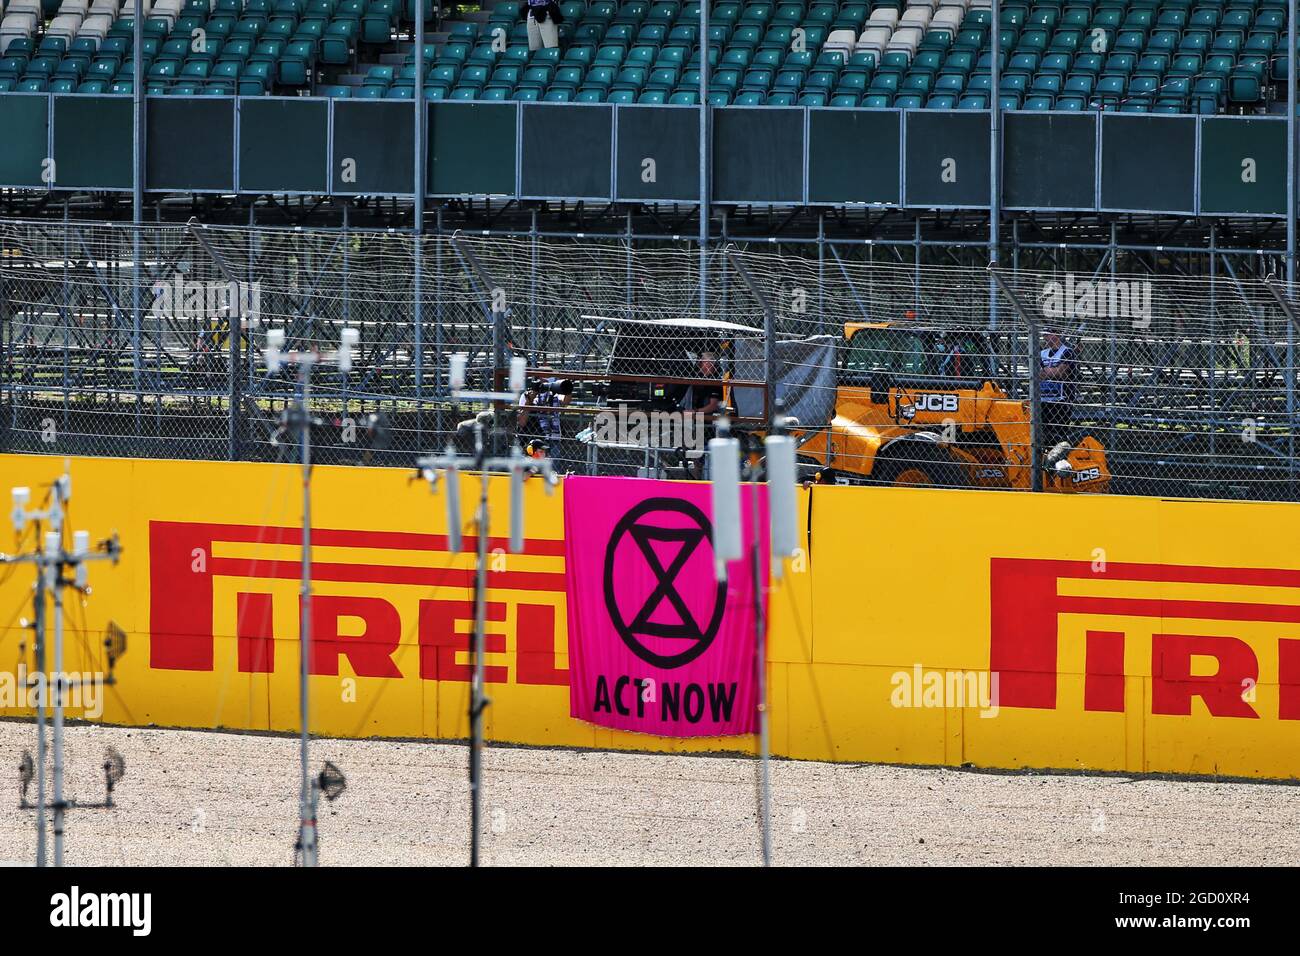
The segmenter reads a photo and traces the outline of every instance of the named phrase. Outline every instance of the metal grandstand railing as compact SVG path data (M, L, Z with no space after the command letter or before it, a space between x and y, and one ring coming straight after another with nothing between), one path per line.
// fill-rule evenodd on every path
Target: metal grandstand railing
M692 244L636 246L609 240L550 241L462 236L415 239L396 233L9 222L0 223L0 327L4 357L0 397L0 447L13 452L292 461L297 447L279 429L293 379L268 373L260 356L267 327L285 328L288 348L333 347L345 325L360 329L361 351L350 374L320 369L314 382L318 461L410 465L416 453L444 446L479 409L453 405L446 389L448 356L468 352L471 384L503 383L510 355L526 355L538 409L498 413L499 441L544 442L566 472L697 475L689 414L672 437L628 433L626 410L665 414L706 403L720 375L733 383L725 395L740 423L758 431L778 400L799 418L805 464L823 480L907 481L918 476L958 486L1084 488L1094 455L1059 472L1049 454L1061 437L1082 448L1088 435L1103 449L1111 493L1296 500L1296 312L1282 285L1214 275L1200 278L1020 272L800 258L732 248L710 249L705 314L699 308L700 255ZM1052 386L1032 387L1037 353L1057 348L1056 332L1071 346L1075 372L1064 403L1050 402Z

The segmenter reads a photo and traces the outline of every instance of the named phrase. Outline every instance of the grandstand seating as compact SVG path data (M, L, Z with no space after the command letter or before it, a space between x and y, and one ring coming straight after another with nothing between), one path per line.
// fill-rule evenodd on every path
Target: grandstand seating
M1260 112L1267 109L1288 69L1284 0L1008 0L994 24L990 0L723 0L711 6L708 45L713 74L708 101L714 105L985 109L995 93L1004 109L1178 113ZM398 99L415 97L416 70L411 34L412 0L139 0L145 38L141 56L149 94L188 95L314 94L335 97ZM560 49L528 51L522 0L503 0L429 33L423 54L427 69L422 93L427 99L696 104L699 96L700 3L671 0L563 0ZM134 0L0 0L0 91L128 94L132 89ZM996 91L992 85L993 30L999 33L1001 77Z

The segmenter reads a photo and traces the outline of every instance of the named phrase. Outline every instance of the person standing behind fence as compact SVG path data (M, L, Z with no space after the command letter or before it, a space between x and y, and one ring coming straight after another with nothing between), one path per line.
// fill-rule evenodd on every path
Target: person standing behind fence
M547 378L532 382L526 391L520 395L516 421L518 438L525 447L539 443L550 452L551 457L558 460L566 457L568 451L565 444L562 414L559 410L569 405L573 392L573 382L566 379Z
M692 413L707 422L711 422L713 417L722 410L724 393L721 383L721 371L716 353L711 351L703 351L696 360L695 374L701 379L718 380L718 384L700 384L689 386L680 405L684 410Z
M1044 451L1049 452L1060 442L1073 443L1070 437L1073 405L1077 389L1077 363L1073 349L1056 330L1046 330L1043 335L1039 369L1042 445Z
M527 0L527 16L526 20L529 51L535 51L541 48L559 48L559 26L563 21L558 2L554 0Z

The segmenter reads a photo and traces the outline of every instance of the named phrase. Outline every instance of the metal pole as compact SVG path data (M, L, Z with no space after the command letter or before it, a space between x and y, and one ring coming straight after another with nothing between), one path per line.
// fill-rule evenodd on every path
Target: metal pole
M991 266L997 266L999 262L1000 228L1001 155L1000 62L1000 0L992 0L992 45L990 113L990 210L989 233L989 261ZM989 283L989 330L998 328L998 304L995 284Z
M709 110L708 99L710 75L709 10L711 0L702 0L700 7L700 28L699 141L699 247L700 318L707 318L707 283L708 273L707 248L709 237L710 204L709 133Z
M1287 93L1287 226L1286 275L1288 296L1295 295L1296 269L1297 185L1297 80L1296 72L1297 40L1297 0L1288 0ZM1285 374L1289 470L1294 479L1295 457L1294 436L1295 420L1295 321L1287 329L1287 366Z
M1000 107L1000 0L992 0L992 46L990 114L990 227L989 232L990 262L996 265L998 260L1000 217L1000 168L1001 164L1000 135L1001 112Z
M228 285L230 300L227 307L229 339L228 344L228 396L229 410L228 433L228 460L239 460L242 454L242 378L244 373L242 352L243 316L242 311L244 303L249 300L245 294L245 289L225 259L208 241L201 225L192 217L186 225L194 239L209 255ZM248 291L252 288L250 281Z
M417 236L422 235L424 228L424 204L426 175L424 142L425 119L427 104L423 90L425 71L423 52L425 34L424 27L424 0L415 0L415 66L414 117L414 228Z
M425 34L424 23L425 0L415 0L415 59L416 69L414 99L415 109L414 132L414 201L413 212L414 244L413 255L414 261L413 316L414 386L416 405L416 423L417 441L422 441L424 406L423 306L422 299L423 241L425 212L424 205L426 186L425 147L425 120L427 105L423 90L425 71L423 52Z
M135 0L133 23L133 82L132 87L133 109L133 167L132 200L133 204L132 257L132 312L133 380L136 427L136 437L140 432L142 353L142 322L140 284L141 277L140 266L140 232L142 228L145 163L145 102L144 73L142 55L144 30L143 0Z
M479 866L482 792L483 713L490 702L485 693L485 642L488 544L490 528L489 492L490 470L510 470L512 485L525 475L524 457L518 448L513 448L509 458L488 457L484 422L476 420L474 428L474 449L472 457L459 456L449 442L445 456L427 456L417 459L418 474L429 482L436 493L439 472L459 491L461 475L477 470L480 478L480 495L474 521L476 534L474 588L474 626L470 641L471 663L471 680L467 711L468 721L470 804L470 866ZM518 400L516 392L464 392L456 382L450 392L458 409L462 400L499 402ZM550 458L531 459L529 468L540 468L549 495L558 481ZM448 528L459 531L461 524L459 496L448 493ZM512 528L522 528L523 515L521 510L512 514ZM512 529L510 547L512 551L523 546ZM458 553L461 546L458 534L453 547ZM522 509L522 499L516 501L513 489L512 502Z
M1300 328L1300 317L1297 313L1297 307L1291 300L1285 289L1279 286L1277 282L1271 277L1265 277L1265 286L1270 292L1289 321L1289 327L1293 330Z
M439 397L442 389L441 380L442 373L441 366L444 349L444 307L443 284L443 259L444 241L442 235L442 206L436 206L435 211L435 290L434 308L435 312L433 359L435 375L434 389L435 397ZM444 413L443 404L440 400L436 405L435 416L435 430L440 438L443 432L443 423Z
M764 317L765 407L764 418L770 420L776 413L777 381L779 376L778 363L776 352L776 318L775 309L733 250L727 248L725 256L762 308Z
M489 480L484 460L486 452L483 424L479 423L476 427L475 449L481 482L480 498L476 521L475 621L473 634L471 691L469 705L470 737L471 867L479 866L479 852L483 732L482 727L482 715L486 705L484 689L484 665L487 547L489 529L488 490Z
M39 677L37 708L37 867L47 866L46 849L46 831L47 821L45 776L46 754L46 723L48 684L46 672L45 613L45 574L43 564L38 565L34 615L35 645L34 649L36 666ZM38 533L36 546L39 550L42 543Z
M1286 251L1286 279L1289 292L1294 292L1295 272L1297 215L1297 115L1297 88L1296 65L1297 31L1297 0L1288 0L1287 27L1287 102L1288 109L1287 128L1287 153L1286 158L1287 176Z
M1026 308L1016 292L1006 283L999 269L990 265L990 273L1027 327L1028 346L1027 351L1030 399L1030 466L1031 490L1042 491L1041 456L1041 408L1040 385L1037 370L1040 355L1039 328L1035 314Z
M493 363L492 390L496 391L502 386L502 377L505 370L505 323L507 306L503 287L499 287L468 246L453 235L451 241L463 264L483 285L492 319L492 347ZM492 441L498 452L501 439L500 429L494 429ZM497 411L501 411L501 404L498 400L493 406ZM496 293L501 288L501 294Z
M64 776L63 734L64 724L63 691L63 627L62 570L56 558L48 569L52 572L50 582L54 603L53 680L54 694L52 739L53 755L53 805L54 867L62 867L64 860L64 831L65 807L63 790ZM51 532L58 536L61 551L63 536L63 479L56 479L53 489L55 502L51 522ZM43 547L43 542L37 542L37 547ZM45 561L51 562L47 554Z
M760 766L759 810L761 834L762 861L765 867L771 865L770 759L770 735L766 691L766 629L763 608L763 591L768 583L762 574L762 557L760 553L761 525L757 482L752 487L751 505L754 541L751 549L754 596L756 675L757 681Z
M299 366L301 389L301 441L303 505L301 552L300 645L300 738L301 780L300 801L302 833L302 862L304 866L317 866L317 845L309 764L309 698L311 583L311 459L309 398L312 362L304 357Z

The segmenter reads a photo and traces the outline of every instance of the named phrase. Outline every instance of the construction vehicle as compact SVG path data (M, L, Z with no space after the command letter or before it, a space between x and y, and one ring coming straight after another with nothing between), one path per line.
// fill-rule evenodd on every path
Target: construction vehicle
M814 480L834 483L1024 489L1034 488L1029 404L1010 396L997 380L990 342L981 332L937 329L906 322L847 322L842 340L827 336L835 346L820 352L836 368L820 390L833 389L833 406L814 416L801 415L792 433L797 437L802 471ZM1042 490L1070 493L1108 491L1110 479L1104 448L1095 437L1073 437L1049 447L1042 436ZM799 370L806 382L808 369Z

